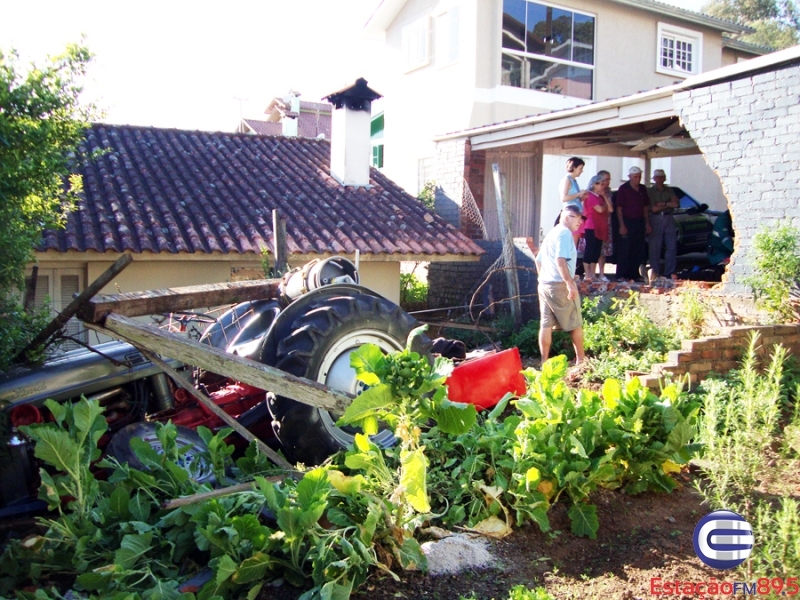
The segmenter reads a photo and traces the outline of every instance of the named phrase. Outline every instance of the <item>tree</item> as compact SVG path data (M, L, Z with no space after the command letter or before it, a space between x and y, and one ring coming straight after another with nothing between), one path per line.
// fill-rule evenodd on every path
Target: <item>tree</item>
M792 0L712 0L703 7L703 12L716 17L732 21L752 27L756 30L754 34L748 34L739 38L745 42L780 49L795 45L800 41L800 13Z
M7 357L14 350L8 348L29 336L23 331L31 325L24 318L18 304L18 290L23 288L27 265L34 260L34 251L44 229L62 227L80 189L80 178L71 174L71 169L80 154L78 149L85 129L96 112L93 106L81 105L80 98L82 88L80 82L92 57L88 49L80 45L69 45L62 55L48 58L45 65L32 64L22 69L17 51L0 52L0 341L0 370L7 365Z

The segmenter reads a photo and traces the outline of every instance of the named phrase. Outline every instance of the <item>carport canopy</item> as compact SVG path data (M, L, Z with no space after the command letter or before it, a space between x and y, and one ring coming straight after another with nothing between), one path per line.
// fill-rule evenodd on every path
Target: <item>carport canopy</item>
M524 148L532 142L543 142L543 153L633 157L644 158L649 171L650 158L699 154L700 150L680 122L673 105L673 94L686 86L678 84L621 98L486 126L438 137L437 141L468 137L473 150L498 150L511 151Z

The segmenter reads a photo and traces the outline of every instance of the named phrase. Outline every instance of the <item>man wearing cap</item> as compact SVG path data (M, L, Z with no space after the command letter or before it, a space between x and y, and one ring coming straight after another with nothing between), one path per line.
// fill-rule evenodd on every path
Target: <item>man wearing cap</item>
M652 230L649 239L649 258L651 269L650 280L661 276L670 277L676 270L677 232L673 211L679 207L679 200L672 189L665 184L666 175L663 169L656 169L653 173L654 185L648 189L651 213L650 220ZM664 267L662 271L660 260L662 244L665 248Z
M539 345L543 362L548 359L552 341L552 329L557 325L563 330L569 332L574 346L577 364L584 360L582 321L579 293L574 279L577 260L577 252L572 236L581 226L584 218L579 207L572 205L567 205L562 209L559 223L545 236L536 259L538 274L538 292L541 316L539 336Z
M650 233L649 208L649 199L647 189L641 184L642 170L636 166L629 168L629 180L620 186L615 195L614 203L619 225L619 236L616 254L617 260L616 274L618 279L636 279L640 277L640 267L647 263L646 246L646 235Z

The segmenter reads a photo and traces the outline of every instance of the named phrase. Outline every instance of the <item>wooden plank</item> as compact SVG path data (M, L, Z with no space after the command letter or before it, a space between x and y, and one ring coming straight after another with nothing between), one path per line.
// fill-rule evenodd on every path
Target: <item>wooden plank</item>
M131 254L123 254L107 269L66 307L30 342L14 357L14 362L24 360L28 352L40 346L58 331L62 329L71 318L77 314L82 307L89 303L90 299L94 296L133 261Z
M104 329L112 333L116 337L151 351L209 371L229 377L309 405L320 407L338 413L342 413L352 400L352 395L329 388L320 383L292 375L252 360L227 353L219 349L163 331L152 325L141 323L127 317L111 313L106 319Z
M272 210L273 225L274 247L275 262L274 273L278 278L288 271L288 253L286 239L286 220L281 218L278 209Z
M239 303L244 301L265 299L277 297L280 280L276 279L243 281L183 287L99 296L85 305L77 314L82 321L93 323L101 323L106 316L112 313L131 317L173 312L177 311Z
M476 331L491 332L496 332L495 327L477 325L469 323L463 323L451 321L440 321L429 320L425 321L420 321L420 322L434 327L460 329Z

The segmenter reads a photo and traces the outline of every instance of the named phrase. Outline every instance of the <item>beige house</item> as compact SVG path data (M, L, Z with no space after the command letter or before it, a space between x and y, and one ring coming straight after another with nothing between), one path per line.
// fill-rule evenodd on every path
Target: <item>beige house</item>
M692 76L762 54L768 50L736 42L735 37L749 30L731 22L649 0L563 0L559 2L515 0L383 0L366 26L367 35L383 36L391 57L386 66L395 73L385 85L385 172L406 189L416 192L426 180L442 182L450 177L437 158L437 141L447 134L539 114L571 109L674 84ZM539 222L552 222L558 205L551 203L568 151L537 155L538 148L515 149L513 153L500 150L506 168L527 171L529 179L515 182L520 204L537 205L536 216L521 216L528 225L519 235L540 237ZM657 166L665 169L675 185L691 181L691 191L713 207L724 207L725 199L717 178L698 159L664 159ZM596 158L584 147L582 156L587 160L586 180L601 167L609 170L617 181L639 157ZM454 204L461 204L463 190L443 189ZM454 223L460 221L443 206L444 214ZM483 188L469 190L473 196L483 196Z
M333 120L333 143L326 139L196 131L96 124L87 130L82 150L89 158L78 168L84 188L76 210L69 214L65 230L46 230L36 254L38 273L36 294L39 304L48 295L57 312L124 253L132 254L134 262L103 290L106 294L263 278L262 249L274 250L273 210L277 210L286 224L286 241L291 267L338 254L360 262L361 283L395 302L399 302L401 261L476 261L484 251L453 226L434 214L379 171L371 168L369 89L363 79L355 85L329 97L337 107Z

